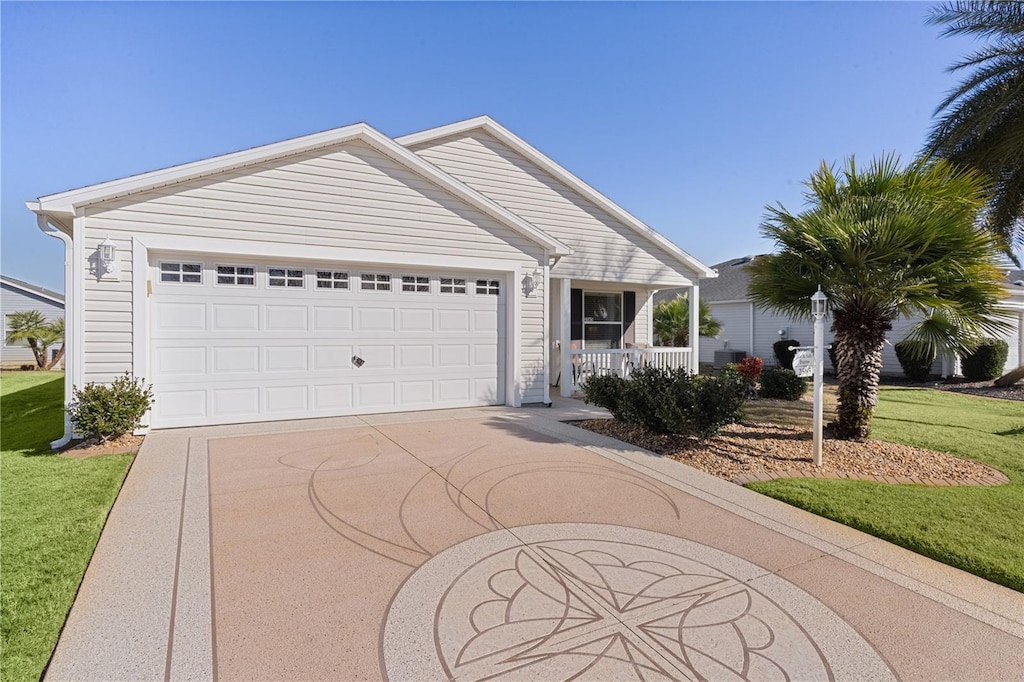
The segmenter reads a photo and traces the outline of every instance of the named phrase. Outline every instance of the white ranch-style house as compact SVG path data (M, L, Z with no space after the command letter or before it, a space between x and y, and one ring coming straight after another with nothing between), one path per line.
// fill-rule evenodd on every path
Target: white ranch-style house
M706 284L700 295L721 325L720 333L714 338L702 338L699 347L700 364L719 366L743 355L760 357L769 365L774 364L773 343L783 339L794 339L809 346L813 339L813 325L811 321L794 318L756 305L748 298L747 289L750 275L744 267L759 256L748 256L728 260L713 266L720 276ZM1008 343L1009 350L1004 372L1018 367L1024 354L1024 271L1008 268L1005 272L1006 299L1003 304L1012 328L1001 337ZM918 319L899 318L894 324L882 353L882 374L900 375L902 370L892 345L906 337ZM938 358L931 371L944 377L959 373L955 358ZM686 293L685 289L659 291L656 298L658 302ZM832 342L832 335L826 324L825 344Z
M653 294L660 289L683 287L697 306L700 280L716 273L489 117L481 117L393 139L362 123L49 196L28 203L43 231L65 242L68 342L66 398L74 385L109 381L125 371L153 383L156 400L147 423L156 428L501 404L549 403L552 387L568 396L588 373L625 372L643 361L696 370L699 348L652 349Z

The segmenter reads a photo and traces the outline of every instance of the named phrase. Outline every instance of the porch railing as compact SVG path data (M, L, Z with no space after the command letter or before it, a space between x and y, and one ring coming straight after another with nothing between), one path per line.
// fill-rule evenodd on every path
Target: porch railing
M650 366L666 369L673 369L690 366L691 349L687 347L650 347L648 348L614 349L570 349L570 360L574 390L578 390L584 381L591 376L614 375L628 378L636 368Z

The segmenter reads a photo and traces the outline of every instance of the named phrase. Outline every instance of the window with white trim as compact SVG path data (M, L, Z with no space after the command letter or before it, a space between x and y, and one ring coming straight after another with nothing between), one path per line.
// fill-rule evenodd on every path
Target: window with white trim
M583 347L587 349L617 349L622 347L623 323L622 293L584 292L583 301Z
M325 270L318 270L316 273L316 289L349 289L349 276L348 272Z
M401 277L402 283L402 292L430 293L430 279L426 276L420 276L404 275Z
M476 294L493 295L500 295L500 280L490 280L480 279L476 281Z
M255 286L255 268L251 266L217 265L217 284L222 285Z
M391 275L378 273L363 273L361 276L361 289L369 291L391 291Z
M198 263L166 262L159 263L160 273L160 282L165 283L179 283L202 284L202 265Z
M442 277L440 279L440 293L455 294L467 294L466 278Z
M270 267L267 271L268 273L268 285L272 287L304 288L304 269L291 269Z

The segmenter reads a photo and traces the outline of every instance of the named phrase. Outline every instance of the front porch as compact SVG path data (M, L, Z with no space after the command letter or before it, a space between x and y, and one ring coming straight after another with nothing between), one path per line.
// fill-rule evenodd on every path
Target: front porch
M699 288L696 282L684 287L674 284L599 281L551 277L549 292L550 377L552 385L558 388L561 396L568 397L574 394L589 376L612 375L627 377L639 367L654 366L668 369L683 368L695 374L698 370L698 323ZM654 326L654 296L657 290L680 287L689 298L691 343L689 347L661 347L655 345Z

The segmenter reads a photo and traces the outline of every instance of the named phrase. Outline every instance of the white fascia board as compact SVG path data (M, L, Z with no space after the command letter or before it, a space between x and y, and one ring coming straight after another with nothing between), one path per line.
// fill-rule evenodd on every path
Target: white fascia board
M480 128L495 137L555 177L559 179L620 221L651 240L693 271L699 279L717 278L717 272L683 250L569 171L492 119L488 115L475 118L396 138L396 142L407 147Z
M42 197L36 202L26 202L30 209L37 213L70 215L88 205L202 177L357 140L363 141L428 180L556 255L570 255L571 249L428 162L365 123L360 123L345 127L270 144L112 181Z
M11 280L6 277L0 276L0 282L8 286L19 290L31 296L46 299L63 307L65 304L65 300L45 294L31 288L24 287L19 283Z

